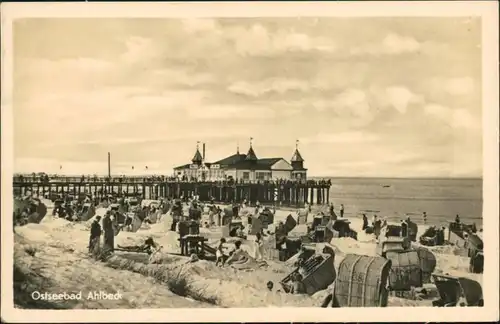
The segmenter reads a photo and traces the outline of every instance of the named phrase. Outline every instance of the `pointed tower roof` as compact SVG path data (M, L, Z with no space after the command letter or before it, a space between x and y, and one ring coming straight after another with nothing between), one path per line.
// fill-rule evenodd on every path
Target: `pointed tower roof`
M199 163L203 162L203 158L199 150L199 141L197 144L196 152L194 156L191 161L194 163Z
M252 146L252 142L253 138L250 138L250 146L247 154L245 158L245 160L250 161L256 161L258 160Z
M293 156L292 155L291 162L304 162L304 160L301 155L299 151L297 150L299 149L296 149Z
M292 155L291 162L304 162L304 160L301 155L298 149L298 145L299 141L297 139L296 144L296 149L293 156Z

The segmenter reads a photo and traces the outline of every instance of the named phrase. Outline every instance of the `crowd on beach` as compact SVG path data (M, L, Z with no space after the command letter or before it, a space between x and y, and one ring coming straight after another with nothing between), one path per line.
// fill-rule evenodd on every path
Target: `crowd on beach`
M284 231L284 224L281 220L271 231L262 229L254 235L251 243L247 239L249 232L244 232L245 226L233 227L229 236L234 238L229 250L227 237L220 238L215 247L215 265L219 267L230 266L251 258L261 266L266 265L266 252L265 247L266 237L276 235L275 248L279 251L286 249L286 235L278 234ZM120 229L130 227L133 217L127 216L124 224L118 224L118 218L122 217L123 212L109 208L103 216L98 215L94 217L91 223L88 244L88 251L94 258L102 260L111 255L117 250L140 252L148 255L148 262L154 263L155 255L162 251L162 246L151 237L147 237L141 245L115 247L115 236ZM132 206L124 193L99 197L95 194L87 193L78 199L67 194L58 197L63 202L54 208L53 215L72 221L80 220L75 216L81 212L85 204L113 203L123 206L125 210L129 210ZM191 209L203 209L203 205L196 196L174 199L161 199L158 205L150 208L138 205L145 211L145 218L141 221L148 224L148 214L159 209L170 213L172 220L171 231L179 232L178 224L181 220L185 220L185 215L182 215L182 205L186 204ZM195 222L204 227L221 226L223 211L213 199L207 203L209 210L209 221L201 223L201 213L193 214L189 213L187 219ZM368 234L381 232L381 229L388 226L387 219L375 215L369 220L367 214L362 214L362 230ZM275 215L276 211L275 206L270 207L262 206L258 201L251 203L245 199L240 203L233 202L232 207L237 207L231 219L240 219L246 216L238 215L238 210L251 206L256 208L253 215L258 215L266 210ZM297 294L305 293L302 274L298 272L292 275L288 284L287 292ZM320 214L329 216L331 220L343 219L346 213L344 204L340 204L338 210L331 202ZM26 223L28 215L34 212L33 204L27 204L24 208L15 211L14 218L21 224ZM400 221L401 237L411 237L415 234L411 219L408 217ZM474 272L482 273L482 265L476 265L476 260L482 257L482 244L471 258L470 262ZM438 228L430 226L434 230L432 234L436 239L437 245L445 245L445 227ZM299 250L298 256L293 265L299 268L305 263L306 251L303 245ZM190 256L188 262L194 262L198 260L198 253L191 247L189 251ZM250 256L247 250L243 248L243 243L253 245L254 254ZM460 216L456 215L454 222L457 226L461 224ZM306 202L304 210L311 212L313 207ZM427 221L427 212L422 212L422 219L425 225ZM273 282L269 281L266 288L272 291L274 286ZM476 224L472 224L472 234L477 231ZM175 207L180 205L180 213L175 212ZM247 231L251 226L251 222L247 222ZM428 230L423 235L429 234ZM389 235L386 230L385 235Z

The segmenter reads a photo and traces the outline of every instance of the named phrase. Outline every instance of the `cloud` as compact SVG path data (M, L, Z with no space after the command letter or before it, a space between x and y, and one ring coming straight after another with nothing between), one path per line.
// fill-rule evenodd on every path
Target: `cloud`
M449 93L453 95L466 95L474 92L475 88L475 80L470 77L464 77L460 78L452 78L446 81L444 85L444 89Z
M323 143L321 144L330 143L344 143L348 144L355 143L365 143L374 142L378 140L380 136L366 132L356 132L352 132L334 133L319 133L313 136L300 139L300 142L306 144L313 144Z
M408 88L400 86L391 86L386 89L386 92L389 103L400 113L405 113L409 104L416 103L422 103L423 101L422 96L417 95L412 92Z
M152 39L142 37L132 36L127 39L125 43L126 51L119 57L122 61L129 64L134 63L141 61L146 61L150 59L156 58L158 55L158 49Z
M456 152L465 151L481 155L476 148L481 138L481 53L477 46L480 42L480 19L472 19L471 32L455 33L463 19L395 19L271 18L225 19L166 19L93 22L88 25L84 22L49 20L41 28L39 23L23 24L23 30L16 30L14 112L16 157L93 160L112 149L116 158L125 161L155 160L164 167L191 159L196 140L207 141L214 158L224 157L235 150L236 143L254 135L258 151L268 156L285 154L291 155L295 138L301 139L301 148L311 172L332 172L336 167L324 161L336 160L347 175L361 171L377 176L389 163L392 174L406 174L417 161L391 162L380 159L379 155L392 156L409 149L423 152L420 162L437 161L444 164L429 164L430 172L443 173L442 165L453 165L456 170L473 170L480 160L458 156ZM94 30L90 46L71 35L89 34L87 30ZM366 156L370 156L371 167L366 164ZM422 132L428 126L434 131ZM164 153L176 152L175 156Z
M214 32L218 27L218 26L217 22L213 19L196 18L192 18L190 19L183 19L182 22L183 27L185 31L189 33L210 32Z
M335 46L330 39L323 37L312 37L306 34L279 30L274 33L270 33L267 28L259 24L254 24L249 28L236 27L227 31L227 35L231 40L235 42L235 48L237 53L241 55L257 56L262 55L274 55L286 52L307 52L313 50L332 52L335 50Z
M351 49L350 54L355 55L395 55L418 52L421 48L421 44L414 38L409 36L404 36L391 32L384 37L381 42L377 43L371 43L360 47L356 47Z
M252 119L264 119L273 118L276 114L274 110L269 108L248 106L244 107L243 106L223 105L203 105L196 108L192 107L188 109L188 114L190 118L197 119L226 119L241 119L245 120Z
M253 97L259 97L265 94L271 93L284 94L290 91L294 91L307 92L310 88L315 86L307 82L302 80L293 79L277 78L273 78L265 81L251 83L251 82L242 81L238 81L233 83L229 85L228 90L233 93Z
M267 27L259 23L255 23L248 26L227 26L223 27L214 20L210 19L189 19L182 22L184 30L189 34L200 35L204 35L204 41L222 46L228 42L233 44L236 54L244 56L273 56L293 52L307 52L314 51L332 53L336 51L336 46L330 37L318 36L314 36L304 33L282 28L278 28L272 31Z
M424 106L424 111L427 115L432 116L451 127L459 128L463 128L480 130L482 125L480 120L473 116L471 114L468 110L464 109L454 109L438 104L431 103Z

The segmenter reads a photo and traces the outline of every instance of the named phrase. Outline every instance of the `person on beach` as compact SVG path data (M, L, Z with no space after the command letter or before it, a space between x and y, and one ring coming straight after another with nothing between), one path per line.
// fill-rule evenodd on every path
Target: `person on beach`
M470 258L469 271L472 273L483 273L484 269L484 262L483 245L482 243L478 243L477 250L474 255Z
M264 244L263 239L261 233L257 233L256 236L256 244L255 251L256 251L255 255L255 259L258 261L259 261L263 260L264 248Z
M458 224L460 224L460 218L458 214L457 214L455 219L455 223Z
M427 216L426 212L423 212L423 223L426 224L427 224Z
M381 227L382 227L382 223L381 218L380 220L376 214L374 217L375 219L373 227L376 238L380 235Z
M235 244L235 248L232 252L231 254L226 261L226 264L230 264L233 262L238 261L243 258L245 253L241 248L241 241L236 241Z
M113 222L111 218L111 216L109 212L107 212L104 217L103 219L104 239L104 248L107 249L112 252L114 251L114 235Z
M302 276L300 273L295 273L295 274L292 279L292 283L290 291L291 294L303 294L305 291L304 285L302 282L303 277Z
M224 258L223 247L226 242L225 238L221 238L216 250L216 266L220 266L220 267L224 266Z
M368 226L368 219L366 215L367 214L362 214L363 221L362 230L365 230Z
M333 203L331 203L330 207L329 211L330 209L330 216L333 216L334 214L334 207Z
M222 210L219 205L218 207L217 205L217 211L216 209L217 217L217 225L220 226L222 225Z
M274 286L273 282L272 281L268 281L266 285L267 289L270 291L272 291Z
M306 260L306 250L305 246L302 246L300 249L299 255L296 262L295 261L295 266L298 267L302 267L304 264Z
M145 241L143 245L141 246L141 250L145 252L149 255L151 255L160 249L160 246L156 243L152 237L148 237Z
M372 222L372 226L375 227L375 224L377 220L377 215L373 215Z
M403 220L401 220L401 233L402 237L407 237L408 233L408 227L407 223Z
M101 216L96 216L95 220L92 222L90 231L89 244L88 248L89 250L89 254L93 252L95 248L99 246L100 237L102 233L101 225L100 224Z
M344 214L344 206L342 203L340 206L340 217L343 218Z

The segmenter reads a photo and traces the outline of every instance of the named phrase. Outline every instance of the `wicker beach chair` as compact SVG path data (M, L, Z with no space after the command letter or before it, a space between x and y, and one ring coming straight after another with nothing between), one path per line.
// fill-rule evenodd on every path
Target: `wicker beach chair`
M418 252L414 250L398 252L386 252L386 258L391 261L391 268L389 278L389 288L393 291L409 291L413 288L422 286L422 271Z
M335 307L386 307L388 302L388 281L391 265L391 261L381 257L376 257L351 254L347 254L340 264L333 293L333 301L332 305Z

